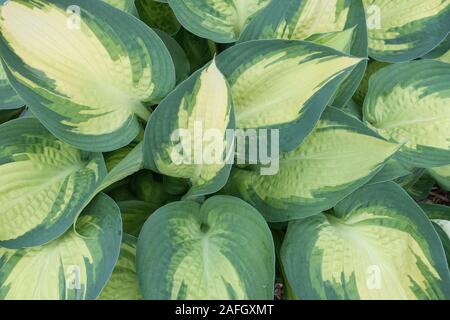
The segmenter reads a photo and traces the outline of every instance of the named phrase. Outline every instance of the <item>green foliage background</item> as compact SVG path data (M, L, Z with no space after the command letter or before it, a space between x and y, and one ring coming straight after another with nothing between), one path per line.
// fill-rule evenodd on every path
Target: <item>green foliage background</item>
M132 299L261 299L450 299L450 0L49 0L0 0L0 299ZM207 150L221 162L175 162L173 155L179 146L172 134L181 130L190 134L188 153ZM264 136L247 141L245 150L236 149L236 136L228 137L228 132L278 132L278 139L264 145ZM267 165L260 153L254 160L249 153L252 142L276 151L277 172L265 176ZM197 125L215 132L220 146L212 149L210 140L197 136Z

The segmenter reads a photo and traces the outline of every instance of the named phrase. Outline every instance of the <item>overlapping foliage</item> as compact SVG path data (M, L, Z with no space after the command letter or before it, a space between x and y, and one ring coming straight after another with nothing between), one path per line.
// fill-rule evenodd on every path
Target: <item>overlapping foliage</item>
M450 192L450 0L85 0L2 0L0 8L0 299L272 299L275 281L285 284L285 299L450 299L450 207L424 203L433 185Z

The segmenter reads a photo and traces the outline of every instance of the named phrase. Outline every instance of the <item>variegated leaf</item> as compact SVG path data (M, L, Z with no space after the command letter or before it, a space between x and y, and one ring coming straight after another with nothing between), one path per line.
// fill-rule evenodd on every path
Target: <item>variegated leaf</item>
M37 0L31 2L20 0L12 0L0 7L0 54L6 63L8 78L14 88L43 124L60 139L81 149L91 151L110 151L125 146L135 138L139 131L138 117L147 120L150 114L144 103L157 103L172 89L175 79L173 62L167 49L159 37L148 27L137 19L100 1L82 0L53 0L49 1Z
M341 202L332 210L319 215L290 223L281 251L281 258L289 283L297 296L301 299L369 299L400 300L446 299L450 299L450 275L443 249L438 236L422 210L402 189L392 182L364 187Z
M89 300L96 299L109 278L119 255L122 230L119 210L116 204L104 194L100 194L83 212L76 224L76 230L69 230L59 238L43 246L15 250L0 248L0 299L11 300Z
M232 299L236 300L249 299L272 299L275 270L274 246L270 230L261 215L251 206L239 199L225 196L216 196L208 199L203 205L193 201L183 201L170 204L161 208L151 216L144 226L138 239L137 252L137 270L140 287L145 299L165 299Z
M280 150L285 151L290 151L296 148L311 131L339 86L362 59L350 56L330 48L308 42L280 40L261 40L245 42L234 46L217 56L217 65L227 78L231 88L236 116L236 127L240 129L280 129Z
M58 237L66 231L86 204L95 194L95 190L106 174L106 170L102 154L80 151L54 137L34 118L22 118L10 121L0 126L0 245L4 247L17 248L41 245Z

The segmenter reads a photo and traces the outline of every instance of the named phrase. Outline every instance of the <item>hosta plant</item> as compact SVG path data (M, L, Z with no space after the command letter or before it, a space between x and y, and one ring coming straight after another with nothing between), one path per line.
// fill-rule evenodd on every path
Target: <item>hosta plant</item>
M285 289L275 295L283 299L450 299L450 45L450 0L84 0L0 0L0 299L132 299L242 299L273 300L275 287Z

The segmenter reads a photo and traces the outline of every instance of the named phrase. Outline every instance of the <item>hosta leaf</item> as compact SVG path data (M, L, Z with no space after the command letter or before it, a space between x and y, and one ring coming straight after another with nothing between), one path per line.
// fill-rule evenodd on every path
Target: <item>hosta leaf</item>
M119 207L122 215L123 227L123 232L133 236L138 237L141 229L145 222L152 213L160 207L156 205L143 201L131 200L127 201L116 202Z
M161 208L151 216L144 226L139 237L137 248L137 269L140 287L145 299L239 299L272 299L275 268L274 246L269 228L262 217L253 207L238 199L225 196L216 196L208 199L203 205L193 201L187 201L172 203Z
M410 60L420 57L427 53L437 46L447 35L450 30L450 0L400 0L396 1L386 0L363 0L367 13L367 17L369 40L369 53L371 57L381 61L394 62L398 62Z
M432 51L425 55L423 58L429 59L433 59L445 62L450 63L450 35L448 35L444 41L436 48Z
M147 167L169 176L190 179L192 187L187 196L195 196L213 193L222 188L228 178L231 167L230 159L233 155L233 136L227 140L226 129L234 129L234 119L231 94L226 80L213 61L209 66L202 70L197 72L179 86L164 99L153 114L147 126L145 134L145 148L144 159Z
M185 0L181 1L177 0L169 0L168 2L175 14L179 22L189 31L201 37L209 39L219 43L229 43L237 41L241 33L253 17L271 1L269 0Z
M280 150L285 151L290 151L297 147L311 131L328 103L339 86L361 59L349 56L330 48L308 42L279 40L262 40L246 42L236 45L217 56L217 65L227 78L231 88L236 116L236 126L240 129L280 128Z
M178 32L181 26L177 20L172 10L168 4L153 0L136 0L136 6L138 10L139 16L147 25L153 28L161 30L171 35L173 35Z
M404 145L397 158L410 166L427 168L450 164L450 86L450 64L431 60L416 61L396 64L386 67L374 74L369 81L369 88L364 105L364 120L376 129L381 136Z
M110 276L119 254L122 229L119 210L114 202L107 195L101 194L85 209L77 222L76 227L77 232L69 230L61 237L43 246L31 248L15 250L0 248L0 298L15 300L19 299L34 300L85 299L89 300L96 299Z
M280 155L279 172L274 176L261 176L257 166L244 169L237 169L232 173L230 185L226 188L233 194L238 195L253 205L271 222L285 221L307 217L331 208L338 202L370 180L383 167L385 163L397 150L398 146L385 141L380 138L360 121L334 108L329 108L325 112L313 132L308 136L303 144L293 151Z
M440 186L447 191L450 191L450 165L446 166L445 166L433 168L428 169L428 172L439 185Z
M135 0L101 0L121 10L133 15L137 16L137 10L135 4Z
M118 260L114 268L113 272L106 285L99 297L100 300L138 300L142 299L138 283L136 272L136 248L137 238L134 237L127 234L123 234L123 237Z
M84 150L95 151L110 151L125 146L135 138L139 131L138 117L147 120L149 113L143 102L158 103L172 88L175 81L174 66L168 51L159 37L148 27L137 19L100 1L82 0L62 0L25 2L20 0L12 0L0 7L0 52L8 68L8 77L12 85L43 124L55 135L62 140ZM79 6L82 18L78 18L75 12L69 18L65 10L71 6Z
M87 202L94 194L96 188L106 173L105 165L101 154L80 151L65 143L58 140L53 136L34 118L23 118L8 122L0 126L0 245L4 247L17 248L41 245L56 238L66 231Z
M421 204L420 206L431 220L435 229L439 236L443 245L447 260L447 264L448 264L450 268L450 209L448 206L438 205L425 204Z
M11 86L7 78L7 75L0 60L0 110L11 109L15 109L23 106L26 104L22 100Z
M290 223L281 253L282 262L288 279L296 295L303 299L448 299L450 295L450 276L443 249L438 237L431 224L422 211L410 197L393 182L363 187L341 202L331 211L312 217Z
M289 1L281 0L272 0L270 4L256 16L242 34L240 41L244 41L260 39L273 39L306 40L329 46L338 50L346 52L359 57L367 57L368 53L367 46L367 34L363 4L361 0L354 0L350 1L344 0L293 0ZM344 106L354 93L363 76L366 65L366 60L359 64L348 78L344 82L334 99L333 105L339 107Z

